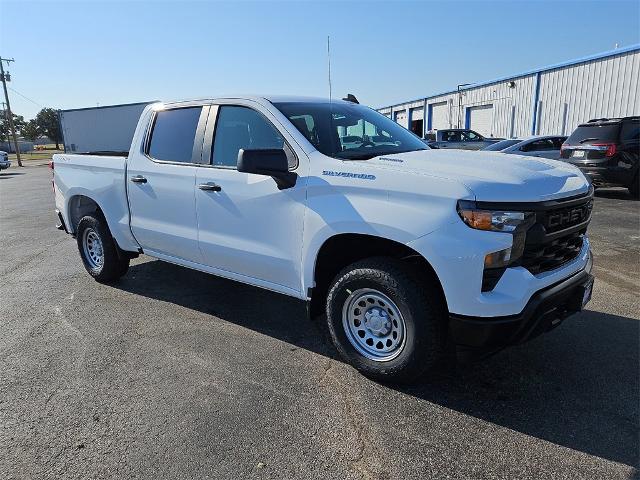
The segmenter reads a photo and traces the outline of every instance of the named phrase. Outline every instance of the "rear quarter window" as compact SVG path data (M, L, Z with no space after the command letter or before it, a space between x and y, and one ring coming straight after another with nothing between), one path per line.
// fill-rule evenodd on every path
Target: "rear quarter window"
M640 140L640 121L633 121L629 122L624 122L622 127L620 136L622 142L636 141Z

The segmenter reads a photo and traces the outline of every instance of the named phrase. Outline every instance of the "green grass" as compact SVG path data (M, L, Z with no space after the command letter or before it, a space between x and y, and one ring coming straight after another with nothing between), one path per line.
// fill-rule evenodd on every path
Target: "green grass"
M21 159L23 162L28 161L46 161L51 159L53 154L59 153L63 153L63 150L57 150L54 148L50 150L33 151L27 152L21 152ZM17 166L17 157L15 153L9 154L9 159L13 164Z

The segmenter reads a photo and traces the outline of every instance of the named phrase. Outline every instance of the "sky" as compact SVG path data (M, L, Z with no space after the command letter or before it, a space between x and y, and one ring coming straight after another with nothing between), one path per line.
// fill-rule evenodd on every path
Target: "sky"
M614 49L640 43L640 1L539 0L535 1L347 1L230 2L212 1L131 1L15 2L0 0L0 56L16 59L8 68L12 76L9 93L13 111L29 120L44 106L63 109L146 101L206 97L234 93L328 96L327 67L327 36L331 36L331 64L333 95L341 97L352 92L362 102L375 108L456 88L457 84L479 82Z

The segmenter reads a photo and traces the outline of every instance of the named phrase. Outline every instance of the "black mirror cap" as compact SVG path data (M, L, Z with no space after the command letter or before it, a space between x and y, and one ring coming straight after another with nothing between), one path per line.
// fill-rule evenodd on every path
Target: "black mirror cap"
M273 178L279 189L289 188L295 185L297 178L297 174L289 171L289 164L287 155L284 149L240 149L238 154L237 165L237 170L241 172L269 176Z

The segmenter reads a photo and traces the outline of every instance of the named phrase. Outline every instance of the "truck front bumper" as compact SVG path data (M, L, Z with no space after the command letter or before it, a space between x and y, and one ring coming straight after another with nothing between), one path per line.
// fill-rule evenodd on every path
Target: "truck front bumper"
M450 333L453 340L459 346L491 352L496 351L508 346L525 342L557 326L567 317L582 310L585 304L590 300L594 277L590 274L592 263L591 258L585 269L555 284L536 292L530 299L521 313L507 316L488 318L450 314Z

